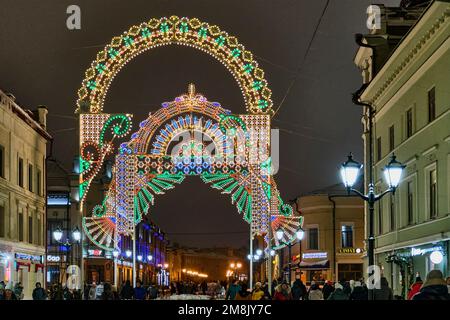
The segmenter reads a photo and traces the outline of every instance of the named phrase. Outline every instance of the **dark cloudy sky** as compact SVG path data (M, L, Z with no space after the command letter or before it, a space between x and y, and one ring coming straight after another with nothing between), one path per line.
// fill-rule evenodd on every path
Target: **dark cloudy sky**
M156 0L81 0L0 0L0 88L15 95L20 104L31 109L42 103L49 108L48 126L54 136L54 155L68 167L77 151L77 121L73 115L77 92L86 70L102 47L131 26L156 17L175 15L193 17L219 26L231 35L235 35L258 59L272 88L275 108L282 100L300 65L298 78L273 121L273 128L280 128L280 170L276 178L284 200L295 198L299 194L338 182L337 169L349 151L353 151L358 159L362 159L360 108L351 104L351 93L361 86L361 75L352 62L357 48L354 42L354 33L366 33L366 8L373 1L359 0L330 0L304 64L305 53L327 0L188 0L180 1ZM153 50L136 58L117 76L110 89L105 105L105 112L129 112L135 115L135 126L151 111L155 111L163 101L169 101L186 90L188 83L194 82L198 90L211 100L219 102L234 113L244 112L243 101L237 85L222 64L205 54L190 48L172 46ZM248 243L248 226L237 213L228 196L220 194L194 177L190 177L185 183L157 198L152 213L154 219L174 240L187 245L211 246L229 245L238 246ZM72 4L80 5L82 11L81 30L70 31L66 27L66 7ZM388 5L398 5L399 0L382 1Z

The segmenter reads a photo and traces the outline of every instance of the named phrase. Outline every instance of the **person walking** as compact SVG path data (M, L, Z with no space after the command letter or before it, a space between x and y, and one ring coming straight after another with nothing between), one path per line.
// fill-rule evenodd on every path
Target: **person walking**
M235 300L237 294L241 289L241 287L238 280L235 280L234 282L230 284L226 294L226 300Z
M282 301L287 300L292 300L292 296L291 291L289 285L285 282L281 283L283 284L278 285L275 289L275 293L273 297L273 300L278 300Z
M96 300L96 285L94 282L90 287L88 295L88 299L91 300Z
M427 274L426 279L421 288L419 292L413 296L412 300L450 300L450 295L448 291L447 283L444 279L442 272L439 270L432 270Z
M18 282L14 287L14 293L17 299L18 300L22 300L24 298L23 289L24 289L21 283L22 282Z
M45 290L41 287L41 283L39 282L37 282L34 289L32 293L32 296L33 300L46 300L47 298L47 294Z
M422 287L423 283L422 279L421 279L420 275L417 275L417 276L414 283L412 284L408 293L407 298L408 300L412 300L413 296L419 292L421 287Z
M158 295L158 290L157 286L155 286L152 282L147 289L149 299L152 300L153 300L157 299Z
M137 300L145 300L146 298L146 292L145 288L142 287L142 283L141 280L137 280L136 282L136 286L134 289L134 298Z
M130 280L126 280L125 284L122 288L122 289L120 293L120 298L123 300L129 300L133 299L134 295L134 291L132 287L131 286Z
M247 290L248 288L246 284L244 282L241 286L241 288L237 294L236 295L235 300L251 300L252 298L252 294Z
M323 294L318 284L314 281L312 281L308 296L308 299L311 300L324 300Z
M103 287L103 291L101 295L99 300L115 300L115 297L112 288L111 284L107 283L104 283Z
M251 296L251 300L260 300L262 299L264 295L264 291L262 290L262 286L261 282L257 282Z
M336 282L334 286L334 290L330 295L327 300L349 300L349 296L344 292L344 288L343 287L340 283Z
M360 281L355 281L354 283L354 287L352 292L350 295L350 300L368 300L368 294L362 285Z
M393 300L393 294L392 290L389 286L389 284L386 278L385 277L381 277L379 283L379 289L377 285L376 284L376 289L373 290L374 300Z
M333 285L331 281L327 280L324 285L322 289L322 292L324 300L327 300L331 294L334 290L334 289Z
M291 289L292 297L293 300L304 300L305 296L307 292L306 286L303 283L299 276L296 276L296 279L293 284Z

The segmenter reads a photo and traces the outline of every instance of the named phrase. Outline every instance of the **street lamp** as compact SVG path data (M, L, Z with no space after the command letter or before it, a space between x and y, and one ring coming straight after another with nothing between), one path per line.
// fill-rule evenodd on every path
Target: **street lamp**
M79 227L75 227L72 232L72 239L76 242L80 242L81 238L81 233L79 229L77 228Z
M357 190L353 189L353 186L357 180L360 169L364 166L353 160L351 152L346 162L341 165L341 175L344 186L346 187L349 194L352 192L360 197L368 203L369 213L369 225L368 248L368 262L369 268L374 267L374 244L375 240L374 235L374 204L378 201L385 195L389 193L395 194L395 192L400 182L403 170L405 166L396 160L396 156L392 154L391 159L387 166L385 166L383 170L388 188L383 192L379 194L375 194L374 185L373 181L369 181L368 189L368 193L364 194ZM369 300L374 300L373 292L373 288L369 287Z
M148 254L147 259L149 262L152 261L153 257L152 255L149 255Z
M119 251L118 250L114 250L113 253L112 252L114 258L117 258L119 255Z
M126 252L125 253L128 258L130 258L132 254L131 250L126 250Z
M61 242L61 241L63 234L63 233L59 226L57 229L53 231L53 237L57 242Z
M284 236L284 233L282 229L278 229L275 233L277 238L280 242L282 244L288 247L288 254L289 258L288 269L288 276L289 286L291 283L292 278L291 275L291 250L293 245L293 241L286 242L282 240ZM301 241L304 237L305 231L301 228L300 228L295 232L296 238L297 240ZM272 256L275 255L275 252L272 253L272 249L270 253Z

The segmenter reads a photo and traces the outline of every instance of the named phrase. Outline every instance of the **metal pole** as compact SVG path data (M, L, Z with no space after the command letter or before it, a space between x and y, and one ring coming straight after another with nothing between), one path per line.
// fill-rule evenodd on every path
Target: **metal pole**
M374 187L372 183L370 183L369 186L368 202L369 212L369 226L368 249L368 262L369 268L375 265L374 256L374 247L375 243L374 234L374 198ZM374 297L374 293L373 286L368 287L368 294L369 292L368 299L371 300L375 300ZM371 274L369 274L370 278Z
M251 291L253 288L253 241L252 226L252 222L250 222L250 255L251 255L250 259L249 282L249 287Z
M133 231L133 267L133 287L136 287L136 227L134 224Z
M291 286L291 279L292 281L291 276L291 249L292 245L290 242L288 245L288 272L289 272L288 276L289 286Z
M272 257L271 253L272 249L271 245L272 241L272 229L270 224L268 229L269 235L269 240L267 253L268 257L268 290L270 295L272 295Z

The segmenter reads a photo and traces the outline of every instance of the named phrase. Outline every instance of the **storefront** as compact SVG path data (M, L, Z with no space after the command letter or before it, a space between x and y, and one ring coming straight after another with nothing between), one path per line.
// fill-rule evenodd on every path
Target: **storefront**
M335 281L348 281L353 280L357 281L362 279L364 277L363 266L363 261L362 257L364 253L364 249L358 248L348 247L350 248L341 248L337 250L336 255L336 272L335 270L336 277Z
M332 276L331 275L330 263L328 259L328 252L310 252L306 253L303 253L301 262L298 264L298 268L295 269L296 274L301 273L302 280L308 285L313 281L314 281L322 285L326 280L330 280Z
M23 294L25 299L31 298L32 292L37 282L44 283L44 270L43 255L33 255L24 253L16 252L14 255L14 264L15 264L13 280L14 284L21 282L23 289Z
M408 247L378 254L377 257L378 264L381 269L381 273L385 276L393 289L395 294L405 297L408 293L408 289L418 274L424 281L429 271L436 269L441 270L444 276L448 276L450 272L449 267L449 241L441 241L421 245Z
M13 261L11 258L11 254L7 252L4 252L0 251L0 281L5 281L3 282L8 283L11 279L11 272Z
M114 279L114 263L111 256L106 254L104 250L98 249L87 249L87 256L84 260L86 273L85 278L88 283L94 283L106 282L113 283Z

